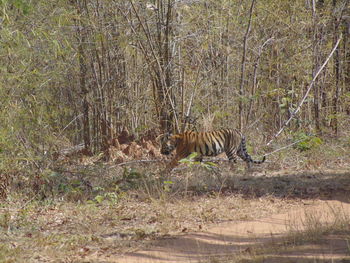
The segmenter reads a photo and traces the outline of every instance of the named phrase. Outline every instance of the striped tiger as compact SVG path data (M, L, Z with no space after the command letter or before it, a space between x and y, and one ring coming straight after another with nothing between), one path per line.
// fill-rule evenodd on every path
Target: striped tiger
M251 163L260 164L265 161L265 155L261 161L253 160L246 150L246 140L244 136L241 132L235 129L221 129L216 131L206 132L197 132L189 131L179 134L174 135L166 134L161 137L161 154L168 155L176 148L176 154L172 161L167 165L166 170L169 171L175 167L178 163L178 161L186 157L195 151L198 155L195 159L201 161L203 156L216 156L221 153L225 152L229 160L235 163L237 160L236 156L238 156L247 163L248 169L251 165Z

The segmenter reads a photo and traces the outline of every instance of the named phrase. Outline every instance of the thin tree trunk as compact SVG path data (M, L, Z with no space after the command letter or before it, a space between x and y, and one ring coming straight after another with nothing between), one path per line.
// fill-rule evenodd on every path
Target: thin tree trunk
M314 61L313 66L314 67L312 76L314 77L316 73L316 71L319 67L321 59L320 49L322 33L321 30L320 25L318 25L318 18L315 0L313 0L312 3L312 7L313 13L312 11L313 19L313 57ZM321 129L320 128L320 81L317 79L314 84L314 116L315 128L317 133L320 133ZM322 6L323 1L319 1L318 3L318 7Z
M253 97L257 88L257 83L258 83L257 79L258 79L257 75L258 69L260 62L261 55L264 47L271 41L273 41L273 38L269 38L259 47L258 54L256 60L254 64L253 77L253 81L251 91L251 97ZM249 123L249 120L252 112L253 106L253 100L252 98L249 102L248 110L246 119L246 123Z
M246 32L244 36L243 45L243 50L241 66L241 71L240 84L239 93L240 97L239 104L239 128L242 132L244 125L244 110L243 101L245 94L244 90L245 74L246 59L247 47L248 38L251 28L251 23L253 10L255 2L255 0L252 0L249 12L249 19L247 28Z
M88 89L86 84L87 72L86 57L84 44L86 41L86 35L84 23L83 25L80 19L77 26L77 30L79 42L78 47L79 71L79 78L80 88L82 96L83 126L83 137L85 152L90 154L91 150L90 126L89 111L89 105L87 97ZM76 6L78 15L82 15L82 12L84 3L81 1L79 1Z
M162 3L166 0L157 0L156 9L152 10L156 13L157 18L156 25L156 32L151 31L147 23L142 20L132 0L129 0L130 3L143 32L146 38L146 41L138 40L141 50L146 60L151 75L155 98L155 102L159 115L160 129L164 132L173 132L175 126L177 131L179 131L178 121L175 112L175 101L171 90L173 85L172 74L172 51L171 47L172 43L172 22L173 16L172 12L173 4L173 0L168 0L166 4ZM138 34L132 24L131 27L132 31L136 34ZM124 17L128 20L127 16Z
M345 63L344 68L344 91L345 93L350 95L350 11L348 11L349 15L348 15L347 19L344 19L343 31L344 37L344 59ZM350 100L348 99L347 103L348 103L345 107L346 114L350 117Z
M333 116L331 124L333 131L337 136L338 134L338 117L337 119L338 113L338 108L340 92L340 71L339 73L340 60L339 47L335 50L334 59L334 65L335 85L335 91L333 97ZM334 22L333 43L335 43L339 37L339 22L337 17L335 15ZM335 11L337 1L333 0L333 8Z

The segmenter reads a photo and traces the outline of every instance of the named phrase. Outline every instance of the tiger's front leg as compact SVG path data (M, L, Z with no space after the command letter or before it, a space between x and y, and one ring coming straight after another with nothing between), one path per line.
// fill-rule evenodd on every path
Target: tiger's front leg
M233 164L237 163L237 156L233 153L229 151L225 152L227 157L229 160L231 164Z
M182 158L178 156L175 156L171 161L166 167L166 170L170 171L169 172L175 167L179 164L178 163Z
M165 171L166 172L168 173L179 164L179 161L189 156L191 154L186 152L187 153L179 152L181 153L177 153L168 165L166 166ZM194 161L202 162L203 158L203 156L201 155L197 155L194 159Z
M162 173L167 174L169 174L172 170L174 168L178 165L178 162L184 157L182 157L179 155L175 155L173 159L167 164L165 168L162 172Z

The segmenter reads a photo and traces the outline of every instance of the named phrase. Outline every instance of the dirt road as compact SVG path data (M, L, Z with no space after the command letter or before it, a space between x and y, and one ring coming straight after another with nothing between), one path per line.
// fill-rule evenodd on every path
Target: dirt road
M221 223L206 230L201 232L189 233L174 237L155 241L149 249L135 252L121 256L109 256L107 259L100 255L90 256L89 260L96 262L141 263L176 262L199 262L208 261L212 258L214 263L218 257L231 256L229 257L241 256L250 252L258 246L262 246L266 247L279 242L292 230L303 230L314 221L326 224L334 223L336 217L340 215L346 216L350 219L350 203L336 200L326 201L317 200L302 207L282 214L273 215L269 217L253 221L231 222ZM340 239L335 236L329 236L324 238L322 244L312 244L300 246L295 246L287 252L269 252L269 260L263 262L314 262L315 259L331 259L348 260L350 251L347 242L342 238Z

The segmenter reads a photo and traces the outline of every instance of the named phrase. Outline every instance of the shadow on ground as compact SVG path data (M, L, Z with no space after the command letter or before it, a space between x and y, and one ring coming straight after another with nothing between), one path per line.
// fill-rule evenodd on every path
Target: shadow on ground
M229 262L276 262L284 263L299 262L303 263L310 262L350 262L350 249L349 245L350 229L337 233L327 233L314 240L293 240L288 236L290 224L294 224L298 225L302 228L306 218L305 209L300 209L284 214L274 215L268 218L244 222L229 222L218 225L200 233L192 233L170 238L164 238L153 242L150 248L145 250L127 254L117 262L123 263L144 262ZM338 201L319 201L318 205L312 206L309 210L316 213L322 211L320 220L325 222L330 219L326 214L331 212L335 207L341 207L350 217L350 204L345 204Z
M271 176L262 175L238 177L233 178L234 182L234 191L240 193L248 198L251 197L260 197L266 195L271 195L280 198L291 198L310 199L319 198L325 200L334 200L334 199L345 202L350 202L345 196L350 196L350 168L348 172L303 172L284 174L278 174Z

